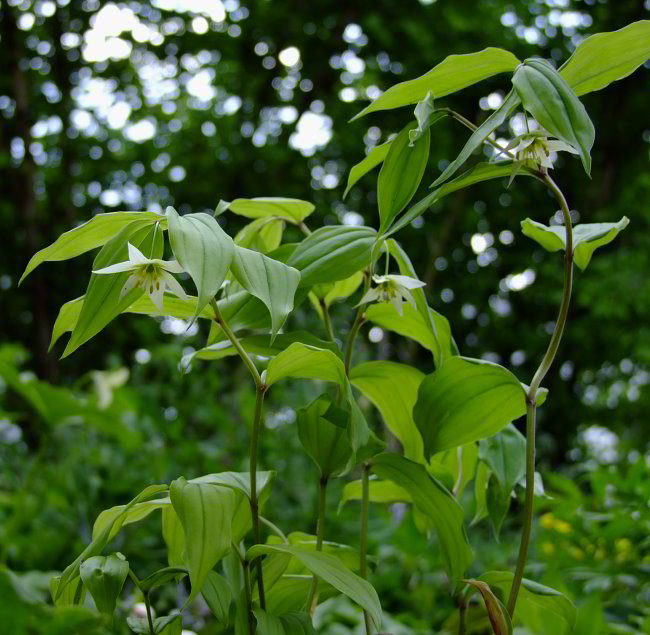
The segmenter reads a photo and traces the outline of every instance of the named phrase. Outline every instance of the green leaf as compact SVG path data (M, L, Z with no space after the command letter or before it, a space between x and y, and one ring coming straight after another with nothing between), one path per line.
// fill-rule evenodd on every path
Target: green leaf
M379 629L381 625L381 608L378 596L372 585L346 568L338 558L329 554L301 548L289 545L254 545L247 551L247 558L251 560L265 554L282 553L287 553L295 557L310 571L319 578L330 584L342 593L358 604L368 612L376 628Z
M350 382L379 410L386 425L402 444L406 457L418 462L424 462L422 438L413 420L412 413L417 397L419 385L424 377L423 373L411 366L389 361L377 361L360 364L350 370ZM394 389L398 386L399 390Z
M169 566L158 570L152 573L144 579L140 581L139 587L142 591L147 592L153 589L166 584L170 582L179 580L186 576L188 572L184 567L173 567Z
M475 505L475 513L470 525L473 525L479 522L488 515L487 492L490 473L489 469L485 463L479 461L476 473L474 485Z
M263 218L272 217L284 219L294 224L299 224L315 210L315 206L309 202L297 199L273 197L261 197L250 199L236 199L230 203L228 209L233 213L250 218Z
M165 225L166 219L162 216L152 212L115 212L98 214L86 222L60 235L54 243L34 254L30 260L19 282L19 285L29 273L42 263L48 261L60 261L70 259L102 245L126 228L132 222L136 220L140 228L158 222Z
M571 56L560 69L560 73L578 96L601 89L613 82L628 76L650 57L650 20L642 20L630 24L617 31L598 33L587 38L580 43Z
M345 369L341 358L330 350L316 348L296 341L269 362L264 381L269 386L284 378L290 377L308 379L317 379L337 383L343 387L346 382Z
M516 67L519 61L513 54L502 49L490 47L474 53L459 55L450 55L426 74L416 79L400 83L390 88L378 98L353 118L353 120L371 112L396 108L419 102L431 91L435 99L451 94L499 73L513 71Z
M389 236L395 233L423 214L429 208L445 196L466 187L483 181L510 176L512 169L512 164L508 162L507 164L479 163L464 173L435 190L410 208L404 215L400 217L394 225L385 232L384 236ZM525 168L521 170L521 175L536 176L533 172Z
M283 325L293 308L295 293L300 282L300 273L295 269L258 252L236 246L232 262L232 273L240 284L250 293L261 300L269 310L271 316L272 340Z
M280 244L285 225L285 220L266 217L262 217L255 220L247 225L238 232L234 239L235 245L264 253L272 251L278 248Z
M463 521L463 510L447 489L428 473L425 467L394 453L383 453L373 457L371 463L372 469L380 478L392 481L409 493L416 508L425 515L435 529L440 544L440 548L447 572L453 587L458 584L471 564L473 556L468 543Z
M433 466L437 460L450 473L453 479L453 493L459 500L467 484L475 477L476 473L479 452L477 444L473 442L443 452L434 456L432 463Z
M372 228L360 226L338 225L319 228L301 242L290 257L288 264L301 272L301 286L311 286L315 284L333 282L348 278L357 272L363 269L370 263L371 251L376 239L376 232Z
M234 247L233 241L222 229L214 217L205 213L196 213L179 216L172 206L166 209L169 226L169 236L172 249L176 258L180 264L189 274L197 288L198 298L194 320L219 290L226 277L233 259Z
M411 200L420 184L428 161L430 144L430 129L426 130L418 141L414 142L413 147L410 146L409 132L414 124L410 123L404 128L392 142L388 153L383 163L378 180L377 193L380 221L380 233L382 233Z
M109 541L113 539L124 525L130 524L142 520L155 510L163 508L170 505L170 500L167 498L144 502L133 505L123 505L110 508L101 512L94 523L92 535L94 540L105 531L107 527L111 527L108 536ZM119 524L115 524L118 517L120 520Z
M156 635L182 635L182 616L179 614L172 615L159 617L154 620L154 628Z
M369 482L369 501L376 503L385 503L404 502L409 503L413 502L411 496L408 491L390 480L377 480L371 479ZM351 482L345 484L339 504L339 511L349 500L362 500L362 481L359 480Z
M232 592L229 583L225 578L214 571L210 571L201 590L201 594L218 622L228 622L229 611L232 600Z
M310 616L306 613L299 613L295 612L281 615L274 615L267 611L255 608L253 612L257 621L257 633L260 635L317 635L312 625Z
M256 633L260 635L286 635L285 628L280 619L277 615L273 615L261 609L254 609L253 612L255 616L257 623Z
M494 635L512 635L513 628L509 613L502 603L494 594L487 583L479 580L463 580L468 584L478 589L483 598Z
M589 263L593 253L597 248L612 242L621 231L626 228L630 220L625 216L616 223L593 223L576 225L573 229L574 261L581 270L585 270ZM550 252L566 249L566 226L547 226L527 218L521 222L522 233L535 241Z
M518 482L525 476L526 460L526 438L510 423L494 436L483 440L479 444L479 458L488 466L508 497Z
M414 112L417 123L417 128L409 130L409 144L412 148L414 143L421 138L424 134L433 124L447 116L446 112L436 112L435 110L433 94L429 91L425 97L416 105Z
M435 372L426 376L420 385L417 402L414 409L414 419L422 434L426 458L436 453L493 435L526 412L526 392L514 374L501 366L486 361L460 357L450 357Z
M576 618L576 609L567 597L558 591L551 588L524 578L518 595L517 610L514 615L525 624L538 613L545 614L550 617L556 616L562 620L569 629L573 628ZM488 583L492 589L499 588L505 597L509 594L514 576L512 572L498 571L490 571L480 576L479 580Z
M313 286L312 292L316 298L322 299L326 307L330 307L333 302L347 298L355 292L362 282L364 277L362 272L357 272L348 278L332 283Z
M595 137L595 129L582 103L564 79L549 62L532 57L519 66L512 78L514 88L526 110L530 112L540 125L544 127L550 134L564 141L578 151L586 173L590 175L591 163L590 153Z
M92 274L84 298L83 304L62 357L67 356L98 333L117 316L128 308L144 292L139 288L134 288L120 299L123 286L130 274L126 272L112 275ZM137 247L146 255L151 254L153 258L161 258L163 250L163 241L162 232L157 230L156 226L152 227L150 222L133 221L104 245L93 261L93 271L128 259L127 241Z
M339 476L347 471L353 454L347 431L347 425L348 413L335 406L327 395L321 395L308 406L297 411L297 422L299 439L304 449L316 464L320 471L321 477L326 479L332 476Z
M486 500L488 517L496 540L499 540L501 528L510 507L511 497L511 493L506 493L497 479L492 475L487 483Z
M60 596L57 593L61 578L61 576L55 576L50 579L49 586L51 597L55 606L62 606L83 605L86 594L86 589L80 577L76 577L68 583Z
M167 549L168 561L169 567L184 567L186 561L185 554L185 538L183 528L179 518L171 505L162 508L162 535Z
M232 538L232 520L235 503L235 495L229 488L216 486L212 484L187 482L183 477L172 482L170 489L170 498L184 530L188 569L192 588L187 602L191 601L201 590L209 572L214 566L230 549Z
M512 89L500 105L472 134L459 154L445 169L432 185L432 187L437 187L449 179L467 160L474 151L480 147L489 136L500 126L504 123L521 102L516 92Z
M80 566L80 577L93 598L97 609L104 614L113 615L117 601L129 571L129 563L115 554L107 556L94 556L84 561Z
M391 140L373 148L363 160L352 167L349 174L346 188L342 198L345 198L353 186L366 174L378 165L383 162L391 147L392 141Z

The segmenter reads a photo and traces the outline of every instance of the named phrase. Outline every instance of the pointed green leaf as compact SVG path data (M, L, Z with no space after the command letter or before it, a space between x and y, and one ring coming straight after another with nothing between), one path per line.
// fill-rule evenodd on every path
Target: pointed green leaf
M312 292L316 298L322 299L328 308L333 302L348 298L357 290L362 282L364 277L362 272L357 272L348 278L327 284L317 285L312 288Z
M233 259L234 245L232 240L221 228L218 222L207 213L198 213L179 216L172 207L167 207L167 214L171 247L178 262L190 275L197 289L198 297L195 319L216 294L224 281L229 270Z
M169 566L158 570L152 573L144 579L140 581L139 587L144 593L158 587L180 579L187 575L188 571L183 567L173 567Z
M165 223L165 217L152 212L115 212L98 214L86 222L60 235L54 243L34 254L30 260L19 282L19 285L27 275L43 262L50 261L60 261L70 259L103 245L126 227L133 221L137 221L140 227L158 222Z
M576 225L573 229L574 261L581 270L585 270L589 263L593 253L597 248L612 242L621 231L627 227L629 221L628 217L624 217L616 223L593 223ZM521 224L523 233L537 242L548 251L556 251L566 248L566 226L547 226L530 219L525 219Z
M108 615L112 615L115 609L117 601L129 571L129 563L115 554L107 556L95 556L87 559L80 566L80 577L93 598L96 606L99 611Z
M400 83L390 88L352 119L356 119L371 112L396 108L416 103L422 99L431 91L435 99L451 94L494 75L504 72L514 71L519 61L513 54L502 49L490 47L474 53L459 55L450 55L426 74L416 79Z
M426 130L432 126L433 124L447 116L447 112L435 112L434 99L430 90L425 97L416 105L414 112L417 123L417 128L409 130L409 143L412 148L416 141L422 137Z
M319 228L302 241L291 255L287 264L299 270L301 274L301 286L311 286L315 284L333 282L345 279L363 269L370 263L371 251L376 239L376 233L374 229L362 226L338 225Z
M92 534L93 539L97 538L107 527L111 527L108 537L109 541L113 539L118 533L122 526L136 522L145 518L154 511L170 505L170 498L164 498L131 505L123 505L110 508L101 512L94 523ZM115 524L118 517L120 520L119 524Z
M472 134L459 154L446 168L431 186L436 188L449 179L467 160L474 151L480 147L489 136L500 126L504 123L521 102L516 92L512 89L500 105Z
M526 460L526 438L511 423L494 435L479 442L479 458L486 463L499 483L503 491L508 498L517 483L525 476Z
M66 586L61 595L57 595L57 591L61 580L61 576L55 576L50 579L49 586L51 598L55 606L62 606L83 605L87 590L80 577L73 578Z
M474 484L475 508L475 513L470 525L473 525L479 522L488 515L487 502L487 494L488 482L490 477L490 473L489 469L485 463L479 461Z
M257 623L256 633L260 635L287 635L287 634L281 620L277 615L273 615L261 609L254 609L253 613L254 613Z
M471 564L473 556L468 543L463 521L463 510L447 489L428 473L424 466L394 453L382 453L372 459L371 463L372 469L380 478L392 481L409 493L416 508L427 517L437 534L446 570L454 587L458 584Z
M412 502L412 498L408 491L390 480L377 480L371 479L369 482L369 501L376 503ZM339 510L350 500L362 500L362 481L359 480L351 482L345 484L339 504Z
M284 219L294 224L298 224L301 222L315 210L315 206L309 202L297 199L274 197L260 197L251 199L236 199L230 203L228 209L233 213L250 218L263 218L272 217Z
M628 76L650 58L650 20L642 20L630 24L617 31L598 33L587 38L580 43L571 56L560 69L560 73L578 96L601 89L613 82Z
M210 571L201 590L201 594L218 622L228 622L229 611L232 600L232 592L229 583L225 578L214 571Z
M255 545L247 551L247 558L251 560L265 554L282 553L287 553L295 557L310 571L319 578L330 584L358 604L368 612L376 628L381 628L381 608L377 594L372 585L346 568L338 558L329 554L288 545Z
M435 465L437 462L447 470L453 479L453 492L456 497L460 498L467 484L474 478L476 474L479 451L476 443L472 442L443 452L439 454L435 455L431 465Z
M378 165L383 162L391 147L392 141L391 140L373 148L364 159L351 168L348 178L347 185L343 197L344 199L352 187L366 174Z
M154 620L154 628L156 635L182 635L182 616L179 614L172 615L159 617Z
M300 273L295 269L258 252L236 246L232 263L232 273L240 284L250 293L261 300L267 307L271 315L272 331L273 338L283 325L293 308L295 293L300 282Z
M258 635L317 635L313 627L310 616L306 613L301 613L295 612L278 615L273 614L269 611L264 611L261 609L254 609L254 613L257 623L257 631Z
M188 569L192 588L188 602L195 598L201 589L209 572L214 566L230 549L232 538L232 520L235 503L235 495L229 488L217 486L211 484L187 482L183 477L172 482L170 489L170 498L184 530Z
M170 567L184 567L186 562L185 551L185 538L183 528L178 516L171 504L162 508L162 531L163 539L167 548L168 563Z
M380 233L389 227L394 218L408 205L418 188L428 161L430 144L430 130L428 129L422 134L421 138L410 146L409 133L414 124L410 123L404 128L392 142L388 153L383 163L378 180L377 193L380 221Z
M425 457L430 457L435 453L493 435L526 412L526 392L514 374L501 366L486 361L460 357L450 357L435 372L426 376L420 385L417 402L414 409L414 419L423 437Z
M284 378L290 377L308 379L319 379L344 385L346 381L345 369L341 358L329 350L320 349L297 342L292 344L285 350L270 361L266 371L265 382L269 386Z
M424 376L420 371L408 365L387 361L377 361L360 364L350 370L350 382L379 410L386 425L402 444L405 456L417 462L424 462L422 438L413 420L412 413L417 398L418 388Z
M478 589L482 596L494 635L512 635L513 629L509 613L502 603L494 594L487 583L479 580L464 580L464 582Z
M263 217L253 221L240 230L234 238L235 245L264 253L272 251L278 248L280 244L285 225L285 221L271 217Z

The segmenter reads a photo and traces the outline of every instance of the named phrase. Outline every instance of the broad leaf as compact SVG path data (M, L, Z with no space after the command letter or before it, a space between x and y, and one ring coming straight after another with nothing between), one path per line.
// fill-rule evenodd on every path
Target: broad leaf
M451 475L453 479L453 492L456 497L460 498L466 486L476 475L479 451L476 443L472 442L443 452L434 456L431 465L435 465L436 461L440 463Z
M174 567L170 566L158 570L152 573L144 579L140 581L139 587L142 591L147 592L158 587L180 579L187 575L188 571L183 567Z
M175 256L182 267L188 272L196 287L198 295L196 311L193 317L196 318L217 293L225 279L233 259L234 245L232 240L221 228L219 224L210 214L198 213L179 216L172 207L167 207L170 243Z
M232 538L232 520L235 503L235 495L229 488L203 483L193 483L181 478L172 482L170 489L170 496L174 509L178 516L183 527L185 538L185 547L191 585L191 592L187 601L190 602L199 592L203 586L209 572L214 566L230 549Z
M201 590L201 594L218 622L228 622L229 611L232 600L232 592L229 583L225 578L214 571L210 571Z
M162 508L162 534L167 550L168 563L170 567L184 567L186 562L185 551L185 539L183 527L177 514L171 505Z
M115 554L107 556L94 556L84 561L80 567L80 577L93 598L97 609L104 614L113 615L117 601L129 571L129 563Z
M424 377L423 373L411 366L389 361L377 361L360 364L350 370L350 380L352 385L371 401L380 412L386 425L402 444L406 457L418 462L424 462L422 438L413 420L412 413L417 397L419 385Z
M593 223L576 225L573 229L574 261L581 270L585 270L589 263L593 253L597 248L612 242L621 231L627 227L629 221L628 217L624 217L616 223ZM547 250L552 252L566 249L566 229L565 225L557 226L547 226L530 219L525 219L521 224L523 234L534 240Z
M474 485L475 511L471 524L473 525L479 522L488 515L487 494L488 483L490 478L490 473L489 469L485 463L479 462L477 467Z
M358 604L368 612L376 628L379 629L381 625L381 608L378 596L372 585L346 568L338 558L329 554L288 545L255 545L247 551L247 558L251 560L265 554L286 553L295 557L310 571L319 578L330 584Z
M601 89L613 82L628 76L641 65L650 58L650 20L641 20L628 25L616 31L595 34L582 41L559 71L562 76L578 96Z
M526 392L514 374L501 366L486 361L460 357L450 357L433 373L426 376L420 385L417 402L414 409L414 419L423 437L425 457L430 457L436 453L493 435L526 412Z
M315 284L334 282L345 279L363 269L370 263L371 251L376 239L376 232L372 228L360 226L339 225L319 228L301 242L289 258L288 264L301 272L301 286L311 286Z
M430 144L430 129L426 130L411 148L409 133L414 124L410 123L404 128L392 142L388 153L383 163L378 180L377 193L380 221L380 234L389 227L395 217L408 205L418 188L428 161Z
M295 269L258 252L240 247L235 247L234 256L232 260L232 273L240 284L250 293L261 300L269 310L271 318L272 339L283 325L293 308L295 292L300 281L300 273Z
M347 185L343 197L344 199L352 187L366 174L378 165L383 162L390 149L393 140L391 140L373 148L363 160L351 168L348 178Z
M93 539L97 538L107 527L111 527L108 540L112 540L119 531L122 526L140 521L145 518L154 511L170 505L170 500L167 498L138 503L134 505L123 505L110 508L101 512L94 523L92 534ZM120 523L116 525L115 521L120 517Z
M509 424L492 437L482 440L479 444L479 458L489 467L508 499L516 484L525 476L526 458L526 439L513 425Z
M294 224L299 224L315 210L315 206L309 202L297 199L273 197L261 197L250 199L236 199L229 204L228 209L233 213L250 218L265 218L272 217L284 219Z
M330 350L320 349L297 342L292 344L285 350L270 361L265 374L265 383L269 386L284 378L290 377L308 379L317 379L337 383L344 387L346 380L345 370L341 358Z
M465 582L479 590L483 599L493 631L494 635L512 635L513 629L509 613L503 604L494 594L487 583L479 580L465 580Z
M120 232L132 222L136 220L141 227L158 222L166 225L166 219L161 215L151 212L116 212L98 214L86 222L60 235L56 241L32 256L19 282L19 285L27 275L43 262L50 261L60 261L70 259L103 245Z
M371 479L369 482L369 501L376 503L412 502L412 498L408 491L390 480L377 480ZM345 483L339 504L340 510L346 502L353 500L362 500L362 489L363 485L361 480Z
M324 302L328 308L333 302L347 298L355 292L362 282L364 277L362 272L357 272L348 278L332 283L313 286L312 291L313 295Z
M463 523L463 510L447 489L428 473L425 467L394 453L382 453L372 459L371 463L372 469L380 478L392 481L409 493L415 506L428 520L435 529L440 544L440 548L447 572L454 587L458 584L471 564L473 558Z
M472 134L459 154L445 169L432 185L432 187L437 187L449 179L467 160L474 151L479 148L488 137L500 126L504 123L521 102L515 90L511 90L505 98L497 110L490 115Z
M257 623L256 633L259 635L317 635L313 627L310 616L306 613L301 613L295 612L279 615L272 614L271 612L260 609L254 609L254 613Z
M371 112L399 107L417 103L425 97L430 90L436 100L446 95L451 94L482 80L502 72L514 71L519 61L513 54L502 49L490 47L474 53L459 55L450 55L426 74L416 79L400 83L390 88L352 119L356 119Z
M235 245L264 253L272 251L278 248L280 244L285 225L285 220L277 219L272 218L260 218L253 221L240 230L234 238Z

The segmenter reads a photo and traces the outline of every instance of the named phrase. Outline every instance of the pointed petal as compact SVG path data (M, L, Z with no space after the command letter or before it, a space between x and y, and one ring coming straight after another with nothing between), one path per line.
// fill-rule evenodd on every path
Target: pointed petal
M401 290L401 294L403 299L405 300L415 309L417 308L415 300L410 292L410 291L405 290Z
M136 274L132 274L127 280L123 286L120 293L119 300L120 300L129 292L137 286L141 278Z
M379 292L377 288L373 288L368 290L357 304L352 308L356 308L360 306L374 301L379 298Z
M390 301L390 302L396 309L396 310L400 316L401 317L403 317L402 298L397 295L395 295Z
M427 285L426 283L415 278L407 276L400 275L394 274L396 275L390 275L387 277L398 285L406 288L407 289L413 289L422 287Z
M185 271L183 267L176 260L170 261L164 261L163 259L160 263L163 269L171 273L177 273L175 274L181 273Z
M147 281L147 285L145 289L154 305L162 312L163 310L163 300L165 285L164 281L158 280Z
M575 148L564 142L559 140L551 140L546 143L550 151L558 152L563 151L569 152L578 156L579 152Z
M183 300L187 300L188 298L187 294L177 280L170 274L163 270L160 275L162 280L168 289L175 295Z
M145 257L139 249L130 243L127 243L128 251L129 255L129 259L132 263L139 264L145 264L149 263L149 259Z
M126 261L114 264L103 268L98 270L93 270L92 273L97 274L110 274L119 273L123 272L136 270L140 265L135 264L130 261Z

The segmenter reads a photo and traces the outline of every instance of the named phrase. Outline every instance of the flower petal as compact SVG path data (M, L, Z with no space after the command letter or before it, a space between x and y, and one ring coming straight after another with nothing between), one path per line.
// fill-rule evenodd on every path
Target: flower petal
M175 274L181 273L185 271L183 267L176 260L170 261L161 260L159 263L163 269L171 273L177 273Z
M123 286L120 293L119 300L122 300L123 297L138 285L141 280L141 276L135 273L128 277L126 282Z
M370 288L364 295L361 299L353 308L359 307L360 306L377 300L380 296L379 290L376 288Z
M415 278L407 276L399 275L396 274L387 276L389 279L398 285L406 288L407 289L413 289L422 287L427 285L426 283Z
M144 254L136 247L129 242L127 244L129 256L129 260L133 263L141 265L143 264L147 264L151 261L143 255Z
M98 270L93 270L92 273L97 274L111 274L124 272L129 271L133 271L142 266L129 261L125 261L123 262L114 264Z
M153 280L154 279L147 281L145 290L148 294L150 298L154 305L158 308L160 312L163 312L163 299L164 295L165 283L159 279Z
M160 274L161 279L166 287L175 295L180 298L184 300L188 300L188 297L185 291L176 279L170 274L163 270Z

